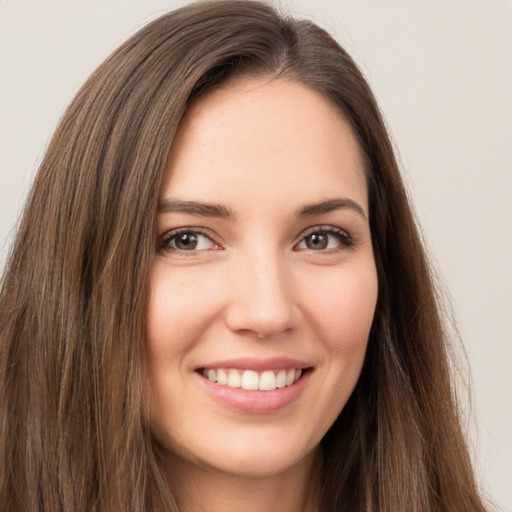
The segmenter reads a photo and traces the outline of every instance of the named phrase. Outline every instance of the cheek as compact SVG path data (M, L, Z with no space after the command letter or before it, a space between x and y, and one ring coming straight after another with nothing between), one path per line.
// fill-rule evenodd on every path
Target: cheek
M304 309L315 332L318 345L317 350L322 353L327 362L323 376L326 388L329 392L324 414L327 423L334 421L350 396L358 380L365 357L368 339L374 315L378 291L377 277L373 258L369 258L365 264L345 264L332 271L329 276L317 276L314 289L308 293L309 299Z
M362 344L365 348L372 322L378 294L378 288L376 271L373 258L364 265L346 265L324 276L316 276L314 287L309 286L304 302L304 308L317 330L322 333L322 337L332 350L345 350L358 349Z
M172 268L164 261L156 261L151 272L147 331L149 356L170 358L174 358L182 352L186 352L198 339L216 317L222 305L219 299L218 290L222 288L215 281L217 274L210 272L207 276L198 269Z
M317 431L325 433L332 425L346 404L358 381L365 357L369 333L372 323L377 299L378 287L375 267L372 258L367 265L343 265L336 269L331 269L323 274L317 273L316 278L307 280L316 284L306 294L308 300L303 300L303 310L314 333L315 349L321 362L317 376L312 375L320 381L318 385L322 392L315 395L314 404L309 412L312 417L319 418L320 425ZM303 282L305 292L308 283Z

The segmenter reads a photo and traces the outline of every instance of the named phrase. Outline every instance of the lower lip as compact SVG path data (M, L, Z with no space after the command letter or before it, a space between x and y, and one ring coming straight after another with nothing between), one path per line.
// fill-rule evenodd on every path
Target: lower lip
M228 386L215 383L198 374L197 375L201 383L206 389L218 402L232 409L246 413L261 414L274 412L284 408L297 400L303 392L312 371L307 371L292 385L270 391L248 390L240 388L233 388Z

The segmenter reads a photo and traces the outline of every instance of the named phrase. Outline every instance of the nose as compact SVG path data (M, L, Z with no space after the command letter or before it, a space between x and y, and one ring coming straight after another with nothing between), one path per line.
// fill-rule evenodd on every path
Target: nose
M300 321L301 313L296 301L296 296L292 274L286 263L285 258L269 251L264 254L243 255L231 274L229 285L229 294L230 298L225 317L227 325L231 330L239 333L252 334L258 337L268 337L291 330L297 327Z

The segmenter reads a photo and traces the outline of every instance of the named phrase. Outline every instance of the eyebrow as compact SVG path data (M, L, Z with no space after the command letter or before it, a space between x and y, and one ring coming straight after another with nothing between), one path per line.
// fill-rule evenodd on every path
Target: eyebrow
M207 203L195 201L186 201L170 199L166 199L161 201L158 207L159 212L177 212L197 216L227 218L233 218L234 216L233 212L228 208L219 204Z
M297 217L305 217L328 213L340 209L347 208L351 209L360 215L366 220L367 216L363 208L358 203L351 199L347 198L335 198L304 206L297 211Z
M160 213L177 212L196 216L213 217L228 219L233 219L235 216L232 210L220 204L208 203L197 201L187 201L171 199L165 199L159 203L158 209ZM298 209L296 213L296 217L306 217L328 213L339 209L348 208L356 212L366 220L367 218L365 211L358 203L351 199L347 198L335 198L307 205Z

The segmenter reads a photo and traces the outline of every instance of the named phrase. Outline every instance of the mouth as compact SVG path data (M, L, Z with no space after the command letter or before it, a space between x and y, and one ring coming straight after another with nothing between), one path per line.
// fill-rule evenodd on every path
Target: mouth
M197 370L203 377L220 386L224 386L230 388L240 388L247 391L272 391L285 388L293 385L305 374L313 370L311 367L303 368L280 368L261 371L251 369L235 368L212 367L208 368L201 368Z
M198 368L194 372L197 376L201 385L216 402L233 410L247 414L266 414L288 409L299 399L308 385L310 378L315 368L302 361L288 358L274 358L263 360L243 359L220 361Z

